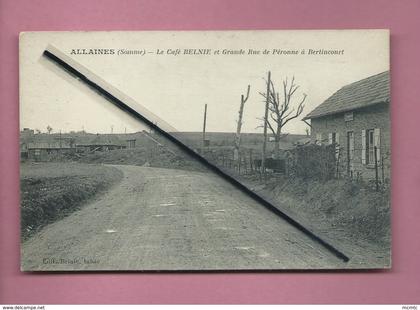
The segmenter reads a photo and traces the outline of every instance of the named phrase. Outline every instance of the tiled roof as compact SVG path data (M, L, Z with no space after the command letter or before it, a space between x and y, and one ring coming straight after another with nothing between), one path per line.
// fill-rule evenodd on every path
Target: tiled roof
M390 101L390 84L389 71L386 71L345 86L340 89L311 112L303 118L304 120L353 110L379 103L388 102Z

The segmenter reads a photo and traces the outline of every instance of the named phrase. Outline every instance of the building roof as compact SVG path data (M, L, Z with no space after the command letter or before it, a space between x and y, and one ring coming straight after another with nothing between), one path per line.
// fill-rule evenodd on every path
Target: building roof
M68 149L73 148L69 144L63 141L61 143L59 142L31 142L27 144L27 149Z
M331 96L307 115L302 119L304 120L353 110L362 108L379 103L389 103L390 99L390 84L389 71L385 71L345 86L340 89Z
M124 142L122 141L117 137L112 135L104 134L97 134L94 138L89 141L86 142L76 143L77 146L120 146L124 145Z

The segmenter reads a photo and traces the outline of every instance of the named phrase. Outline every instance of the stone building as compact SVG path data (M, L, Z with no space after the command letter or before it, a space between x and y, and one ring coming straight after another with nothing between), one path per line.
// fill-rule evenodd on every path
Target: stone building
M340 173L365 179L379 178L384 181L389 180L390 174L391 153L390 140L390 83L389 70L345 86L340 89L307 115L303 120L310 120L312 142L319 144L325 143L330 144L336 144L337 148L336 155Z

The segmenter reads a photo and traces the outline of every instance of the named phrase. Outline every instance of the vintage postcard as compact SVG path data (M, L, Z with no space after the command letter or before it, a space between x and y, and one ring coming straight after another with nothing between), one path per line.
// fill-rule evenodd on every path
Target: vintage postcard
M131 32L27 32L20 35L21 270L26 271L194 271L316 269L381 269L391 267L390 190L391 168L389 30L275 30L269 31L157 31Z

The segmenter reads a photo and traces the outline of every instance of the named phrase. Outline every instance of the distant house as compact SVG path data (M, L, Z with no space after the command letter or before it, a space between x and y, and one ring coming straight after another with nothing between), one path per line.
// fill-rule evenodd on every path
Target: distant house
M155 146L161 144L155 139L159 137L159 135L154 135L147 132L143 130L138 132L130 133L120 133L109 135L111 137L118 139L119 143L125 148L129 149L138 148L146 148Z
M21 159L27 159L35 161L48 161L60 157L71 154L75 152L75 148L70 143L63 141L60 142L31 142L21 145L21 157L23 153L24 155Z
M126 140L127 146L127 148L135 148L136 146L137 139L128 139Z
M20 131L20 138L23 139L27 139L25 140L32 138L34 134L34 130L33 130L29 128L22 128L24 129Z
M101 134L97 134L94 138L89 141L76 143L76 147L78 151L87 151L91 152L98 151L108 151L118 149L123 149L127 147L124 141L120 140L119 138L114 135Z
M364 178L373 178L375 174L375 157L380 177L389 177L390 163L390 83L389 70L345 86L340 89L302 119L311 121L311 141L319 144L324 143L337 145L337 157L343 170L350 175L358 175Z

